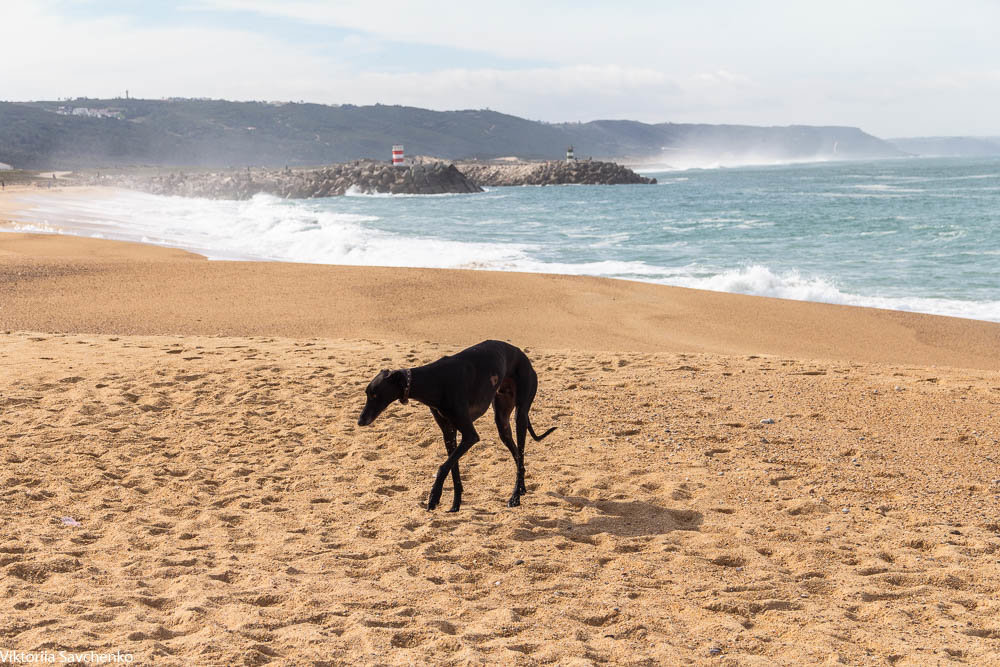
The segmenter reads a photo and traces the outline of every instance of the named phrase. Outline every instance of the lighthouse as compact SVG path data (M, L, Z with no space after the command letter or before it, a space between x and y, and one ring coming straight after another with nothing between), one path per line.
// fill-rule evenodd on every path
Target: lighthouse
M566 155L566 159L567 163L571 163L575 160L574 155L574 149L572 145L567 148Z
M404 145L392 145L392 165L402 165L404 162Z

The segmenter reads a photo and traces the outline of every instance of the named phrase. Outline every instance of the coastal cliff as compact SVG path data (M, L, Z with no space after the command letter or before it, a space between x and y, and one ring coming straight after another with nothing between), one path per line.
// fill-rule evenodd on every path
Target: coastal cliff
M656 179L641 176L628 168L612 162L582 160L562 161L495 163L469 162L459 163L458 168L472 181L480 186L554 185L567 184L606 185L625 184L656 184Z
M359 161L313 169L256 170L216 172L198 172L149 175L128 174L97 177L96 184L117 186L157 194L200 198L244 200L263 193L289 199L301 199L340 196L352 190L359 193L422 194L466 193L482 192L481 188L470 180L453 165L441 162L408 166L394 166L374 161Z

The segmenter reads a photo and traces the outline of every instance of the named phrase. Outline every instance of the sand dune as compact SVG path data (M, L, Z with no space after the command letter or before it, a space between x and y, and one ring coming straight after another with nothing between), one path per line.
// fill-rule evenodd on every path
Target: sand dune
M587 278L212 262L178 251L76 239L0 234L0 529L0 579L5 595L0 650L130 652L141 664L549 663L877 664L1000 663L1000 530L998 324L705 293ZM527 494L518 509L505 507L515 469L487 414L477 425L482 439L461 462L465 491L460 514L421 507L445 452L439 431L424 407L394 405L371 428L356 427L365 384L379 369L423 364L487 337L507 338L527 349L541 380L531 419L537 428L559 427L545 442L527 444Z

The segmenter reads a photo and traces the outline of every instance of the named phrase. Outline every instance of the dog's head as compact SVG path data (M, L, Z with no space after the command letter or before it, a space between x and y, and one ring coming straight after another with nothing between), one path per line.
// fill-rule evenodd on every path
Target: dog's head
M408 403L404 396L406 385L406 377L404 372L399 370L394 371L383 370L366 386L366 402L358 421L358 426L366 426L370 424L394 401L398 400L402 403Z

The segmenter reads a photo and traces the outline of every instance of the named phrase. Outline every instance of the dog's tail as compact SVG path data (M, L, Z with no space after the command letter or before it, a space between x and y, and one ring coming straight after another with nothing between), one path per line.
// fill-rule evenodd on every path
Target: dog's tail
M536 435L530 422L530 419L526 420L527 424L527 428L532 438L536 441L540 441L542 440L554 431L558 427L551 427L540 436Z

